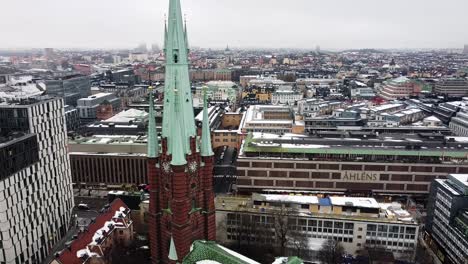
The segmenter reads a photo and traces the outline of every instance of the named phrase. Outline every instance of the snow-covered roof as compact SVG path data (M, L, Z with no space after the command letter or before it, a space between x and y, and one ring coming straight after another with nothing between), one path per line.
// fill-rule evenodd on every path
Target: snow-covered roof
M111 122L116 123L127 123L131 121L133 121L137 119L145 119L148 115L148 113L144 111L132 108L132 109L125 110L121 112L106 120L104 121L107 123Z
M200 260L202 261L197 261L196 264L223 264L221 263L216 261L210 260Z
M378 202L373 198L361 197L329 197L332 204L332 205L345 206L361 207L366 208L380 208L380 206Z
M424 118L424 121L439 122L440 122L442 121L438 118L434 116L431 116Z
M300 204L318 204L318 200L317 196L296 195L285 195L265 194L260 195L266 200L264 201L275 201L288 202Z

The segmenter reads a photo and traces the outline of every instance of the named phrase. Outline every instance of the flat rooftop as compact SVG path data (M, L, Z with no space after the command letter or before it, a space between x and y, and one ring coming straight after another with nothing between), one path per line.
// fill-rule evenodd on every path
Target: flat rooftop
M382 135L377 138L364 139L358 138L347 138L319 137L289 134L281 136L273 134L255 132L250 134L245 138L243 146L243 153L252 152L281 153L328 154L351 154L374 155L416 156L431 156L461 158L467 158L468 148L468 141L462 137L443 137L440 139L429 139L421 137L416 134L412 135L396 135L388 136ZM451 138L448 142L444 140Z
M74 138L69 138L68 140L69 144L111 144L147 144L147 136L119 135L96 135L88 137L83 137L79 136Z
M27 108L33 105L42 103L48 101L56 100L60 100L62 99L58 97L54 97L47 95L43 95L45 96L31 96L27 97L7 98L2 98L7 100L3 101L0 100L0 108ZM0 99L2 99L1 93L0 95Z
M113 94L111 93L96 93L98 94L91 95L85 98L81 98L78 100L88 101L93 100L104 97L111 95Z
M36 134L28 133L23 133L19 132L21 133L15 133L5 137L0 136L0 149L7 146L23 140L30 137L34 136Z
M254 193L250 196L239 196L219 195L215 201L217 211L245 211L253 213L268 213L267 210L273 210L281 204L289 204L289 208L294 204L299 206L287 212L291 214L296 214L300 216L307 216L324 218L347 219L367 221L401 223L417 225L415 221L408 211L404 210L400 203L379 203L376 199L369 197L356 197L332 196L323 198L313 195L264 194ZM312 212L310 207L305 208L301 205L316 205L334 207L342 207L361 209L361 211L356 210L352 211L343 210L333 211L335 210L326 211ZM254 202L262 202L261 206ZM259 211L259 207L267 209Z

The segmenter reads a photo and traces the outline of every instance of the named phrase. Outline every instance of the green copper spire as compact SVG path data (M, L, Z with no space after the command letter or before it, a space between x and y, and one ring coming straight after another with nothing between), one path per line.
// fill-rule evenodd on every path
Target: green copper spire
M185 155L191 154L190 143L190 138L196 136L191 90L191 86L189 78L189 69L187 44L181 11L180 0L170 0L166 39L165 40L165 50L166 66L165 77L164 100L164 107L162 131L162 137L166 138L168 148L167 152L173 156L173 160L176 157L184 157L172 163L179 163L186 164ZM174 93L177 92L177 97Z
M184 145L189 143L185 140L176 140L179 139L184 139L183 134L183 129L180 125L184 120L183 114L180 108L180 98L179 93L176 89L174 92L174 114L173 112L174 121L171 122L172 127L171 130L174 133L171 135L174 140L170 140L170 145L167 146L171 148L171 155L172 153L171 165L178 166L187 164L186 158L186 154L183 150L187 147Z
M149 121L148 128L147 149L147 154L148 158L155 158L159 156L159 145L155 121L154 106L153 91L152 87L149 87L149 95L150 93L149 102Z
M178 260L178 258L177 254L174 240L172 236L171 237L169 252L168 258L171 260L176 261Z
M203 102L204 106L203 113L202 127L201 144L201 154L203 157L212 156L213 154L211 141L211 137L209 123L208 111L207 98L207 86L203 87L203 97L204 95Z

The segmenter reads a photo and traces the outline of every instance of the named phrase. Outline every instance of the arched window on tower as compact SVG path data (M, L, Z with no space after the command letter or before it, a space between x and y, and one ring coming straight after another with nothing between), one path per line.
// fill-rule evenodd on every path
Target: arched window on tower
M174 63L178 63L178 55L176 51L173 56L174 60Z
M192 210L196 210L197 208L197 204L195 198L192 198L192 203L191 201L192 209Z

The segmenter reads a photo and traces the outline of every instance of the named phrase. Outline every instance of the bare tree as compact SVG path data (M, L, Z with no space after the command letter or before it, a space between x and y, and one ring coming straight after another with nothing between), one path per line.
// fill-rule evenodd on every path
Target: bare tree
M318 253L318 259L322 262L326 264L340 264L342 263L342 259L344 252L344 250L340 242L330 239L329 238L322 246Z
M294 255L298 256L303 258L307 256L308 252L308 239L306 235L299 230L296 230L296 220L297 212L295 209L288 207L284 207L282 206L273 212L274 218L274 231L277 247L281 256Z
M289 236L289 245L291 245L293 250L292 254L288 254L290 255L294 255L302 258L303 259L307 259L310 253L308 249L309 247L309 241L308 236L298 231L292 231Z
M288 209L282 206L282 207L275 211L274 214L274 228L276 240L276 242L280 251L281 256L285 256L285 253L288 241L289 233L290 235L291 230L290 226L288 224L288 217L289 213L290 213Z

